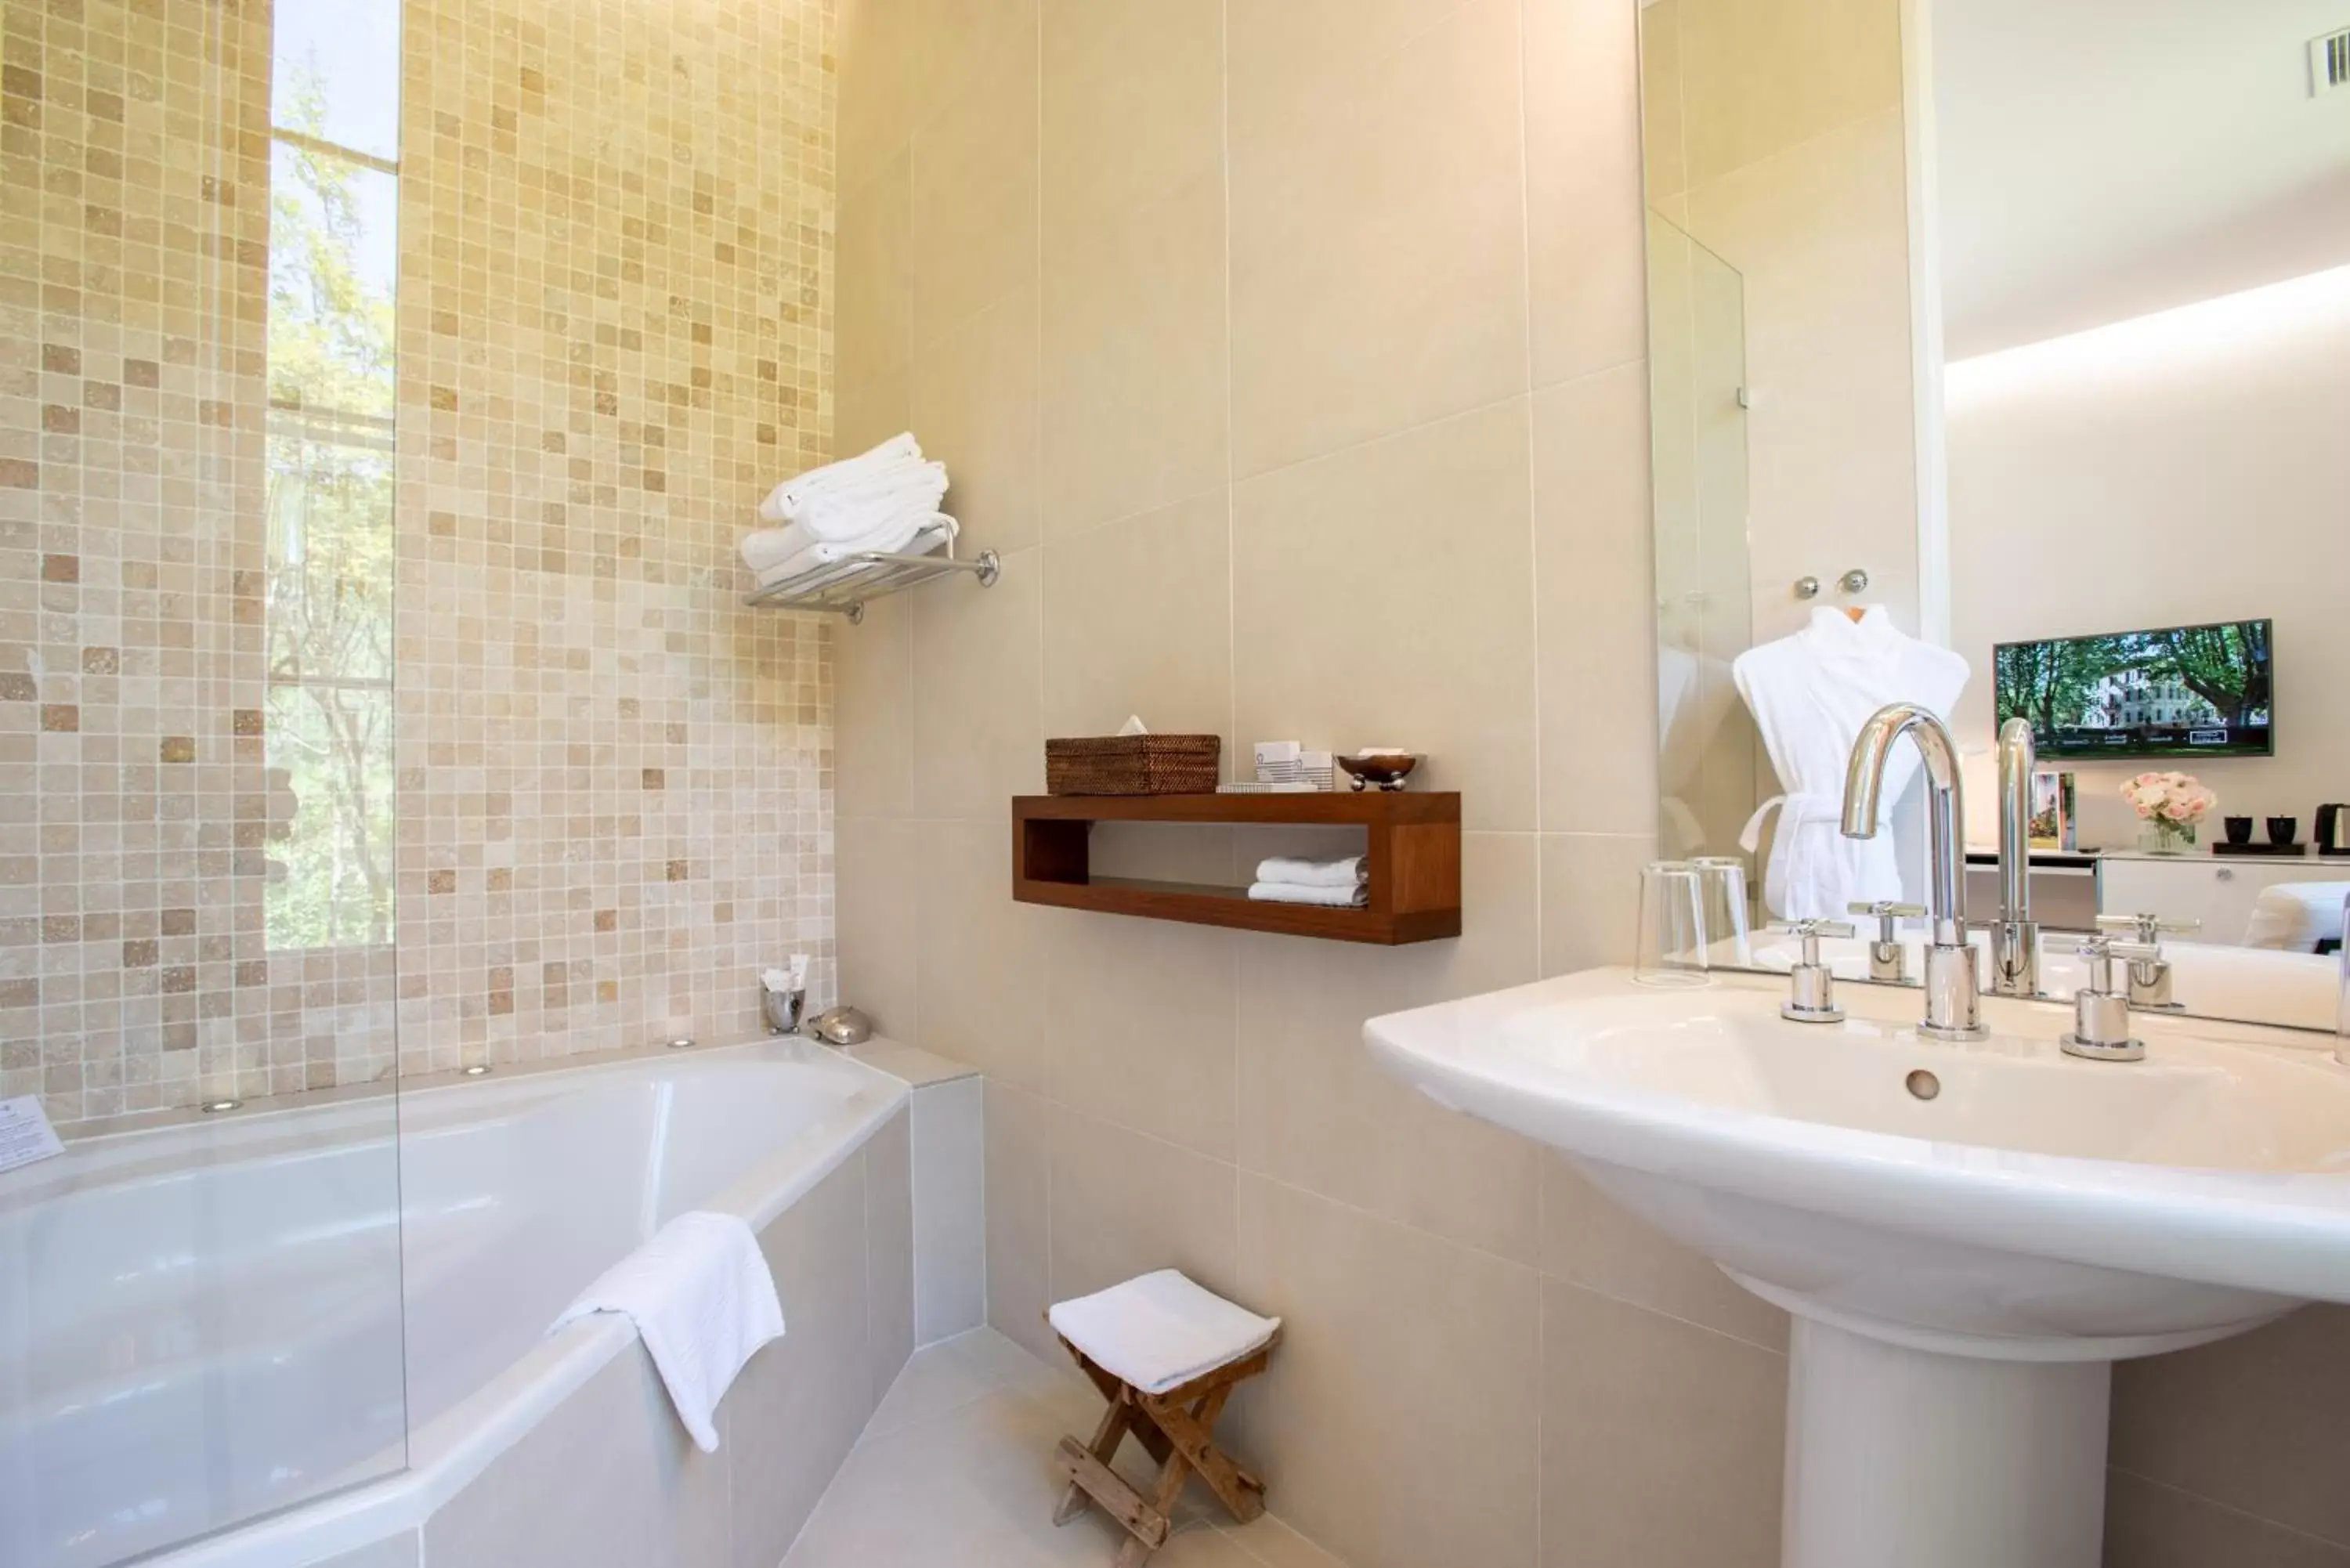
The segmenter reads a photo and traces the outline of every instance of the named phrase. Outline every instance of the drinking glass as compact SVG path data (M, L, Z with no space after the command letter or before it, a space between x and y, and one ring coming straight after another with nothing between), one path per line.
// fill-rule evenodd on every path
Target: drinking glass
M1688 862L1699 876L1701 918L1711 945L1710 964L1750 968L1752 961L1747 876L1744 859L1735 857L1698 857Z
M1708 955L1700 874L1689 862L1659 861L1648 864L1642 871L1639 920L1634 979L1636 983L1663 987L1683 987L1705 984Z

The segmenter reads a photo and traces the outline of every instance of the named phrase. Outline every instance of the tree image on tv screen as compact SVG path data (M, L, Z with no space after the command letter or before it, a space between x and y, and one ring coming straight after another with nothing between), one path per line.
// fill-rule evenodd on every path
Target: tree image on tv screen
M2183 732L2205 732L2196 739L2226 741L2247 731L2263 732L2270 721L2272 666L2268 621L2240 622L2006 645L1996 649L1996 704L2000 721L2025 717L2043 742L2095 733L2121 742L2126 735L2176 742Z
M2178 680L2210 705L2231 728L2265 722L2271 703L2269 624L2263 620L2173 629L2155 638L2165 650L2149 668L2150 672Z

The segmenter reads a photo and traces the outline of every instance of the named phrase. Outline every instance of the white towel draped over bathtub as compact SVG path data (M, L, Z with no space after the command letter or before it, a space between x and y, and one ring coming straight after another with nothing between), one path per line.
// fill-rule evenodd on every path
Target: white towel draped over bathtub
M588 1287L558 1317L550 1334L584 1316L608 1311L631 1318L690 1436L702 1452L714 1452L720 1445L712 1419L717 1407L739 1372L760 1347L785 1334L785 1320L772 1275L749 1224L738 1217L695 1210L678 1216Z

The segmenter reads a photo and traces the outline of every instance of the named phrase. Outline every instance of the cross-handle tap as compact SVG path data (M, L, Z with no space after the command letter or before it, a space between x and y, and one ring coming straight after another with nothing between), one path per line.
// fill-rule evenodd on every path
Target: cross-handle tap
M1782 1016L1791 1021L1810 1023L1832 1023L1845 1019L1845 1012L1835 1001L1832 971L1823 962L1818 945L1822 937L1849 939L1856 933L1852 924L1818 919L1808 919L1791 922L1773 922L1770 929L1796 935L1800 947L1800 959L1790 970L1791 995L1781 1006Z
M2183 1010L2172 995L2173 966L2162 953L2160 938L2165 934L2181 934L2200 929L2200 919L2168 920L2153 912L2126 915L2100 915L2095 918L2099 929L2136 938L2136 944L2151 950L2150 956L2129 962L2127 993L2130 1007L2140 1011L2170 1012Z
M1841 826L1845 836L1866 840L1878 832L1884 772L1893 745L1903 734L1911 737L1923 755L1927 778L1929 846L1932 863L1929 903L1932 931L1924 966L1925 1017L1918 1031L1922 1037L1950 1043L1985 1040L1991 1033L1981 1018L1981 975L1967 934L1964 900L1963 792L1958 749L1946 726L1931 711L1914 703L1895 703L1881 709L1864 724L1855 742L1847 773Z
M2076 1027L2060 1038L2064 1053L2085 1059L2104 1062L2134 1062L2145 1058L2144 1042L2132 1036L2129 998L2114 972L2116 961L2133 963L2159 954L2158 949L2099 936L2080 943L2075 950L2089 962L2089 976L2074 995Z
M1877 931L1869 947L1869 980L1875 983L1908 984L1906 962L1906 951L1898 939L1898 919L1923 918L1928 912L1924 906L1887 900L1851 902L1847 912L1877 920Z

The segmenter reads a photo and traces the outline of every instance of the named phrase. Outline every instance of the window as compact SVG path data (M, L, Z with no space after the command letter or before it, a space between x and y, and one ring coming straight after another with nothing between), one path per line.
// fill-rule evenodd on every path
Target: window
M266 557L268 943L273 951L387 944L393 939L395 380L400 17L398 0L277 0L273 43L271 228L269 271Z

